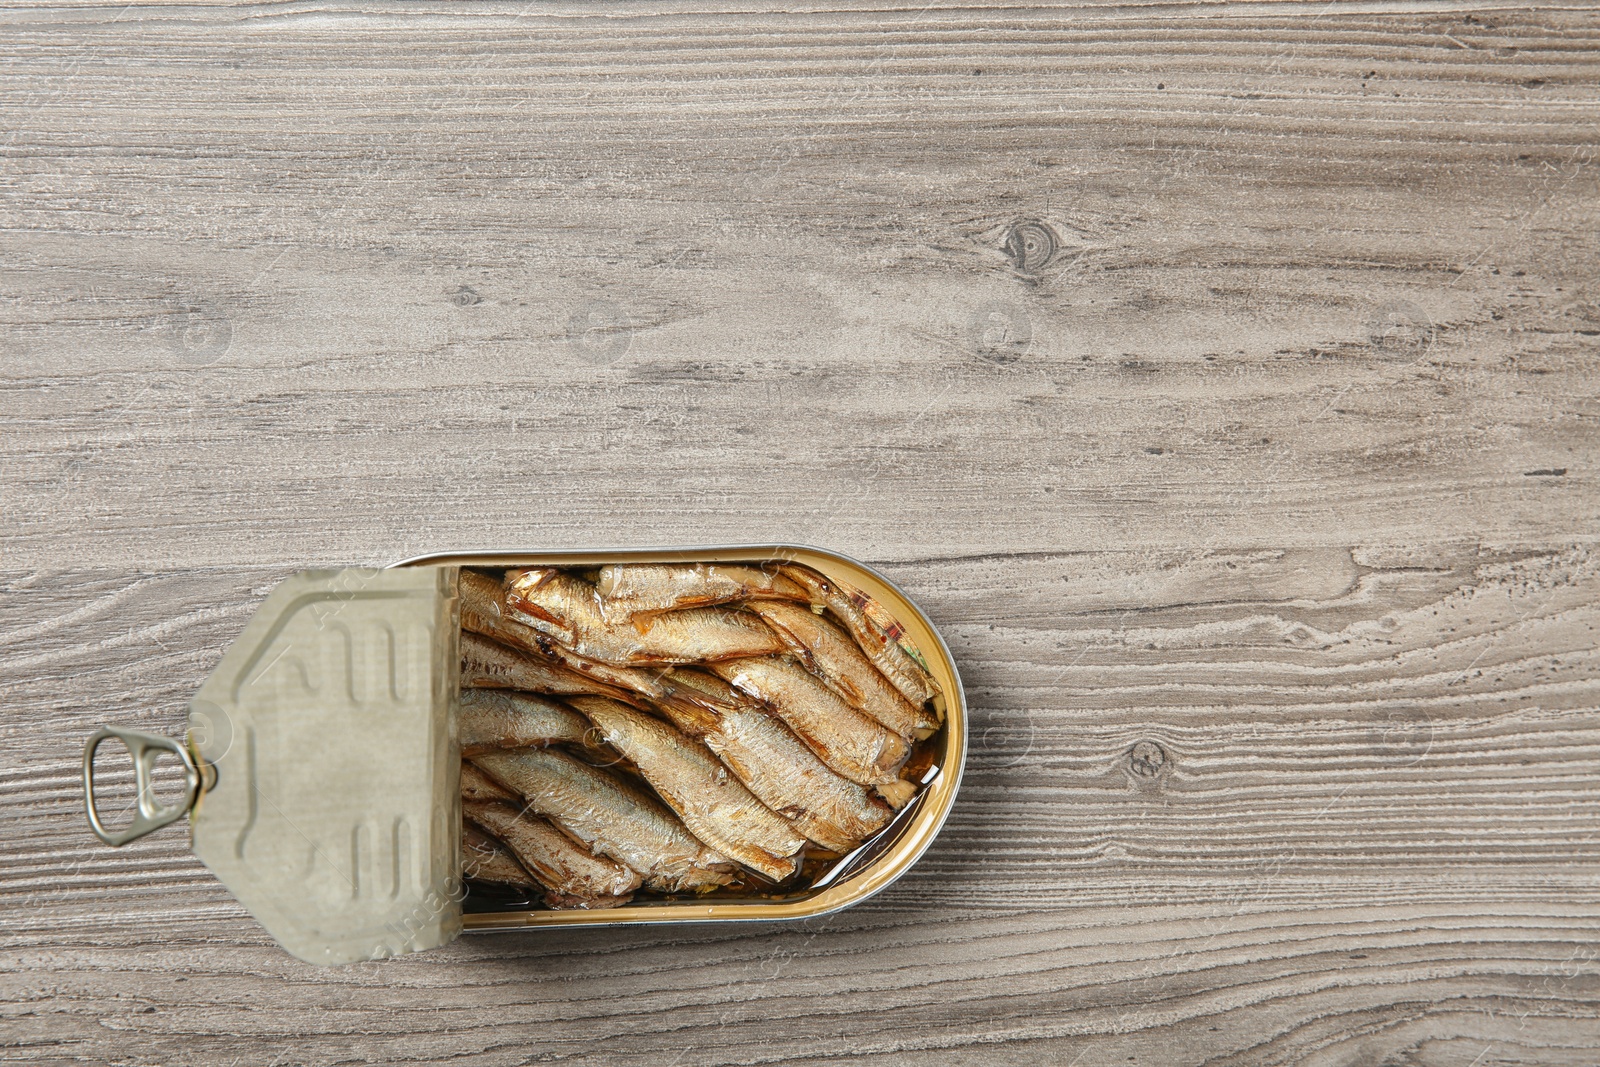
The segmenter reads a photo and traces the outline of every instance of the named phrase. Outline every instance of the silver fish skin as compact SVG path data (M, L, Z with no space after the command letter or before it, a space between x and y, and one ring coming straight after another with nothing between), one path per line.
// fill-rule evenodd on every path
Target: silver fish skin
M642 790L613 775L551 748L506 750L474 757L473 763L502 785L516 792L533 812L545 816L596 853L610 857L640 873L649 887L669 891L696 890L729 883L735 874L730 860L706 847L685 828L675 815Z
M920 707L939 693L939 688L929 674L911 655L869 618L839 584L808 567L790 565L783 567L783 573L807 589L813 604L826 607L845 627L866 656L912 705Z
M595 691L593 683L554 664L533 657L476 633L463 631L460 635L461 666L460 687L467 688L512 689L553 694L588 693Z
M463 801L463 813L465 817L503 842L521 864L568 906L611 906L625 902L641 884L639 875L625 865L591 853L543 818L519 812L514 806L499 802Z
M464 800L517 802L516 794L506 789L471 763L463 760L460 775L460 794Z
M696 709L706 709L721 715L734 710L765 710L761 701L738 689L721 677L707 670L696 667L674 667L663 671L655 672L661 685L671 698L670 703Z
M553 567L535 567L507 571L500 609L508 617L570 647L577 643L578 635L572 620L575 615L592 625L605 626L598 596L593 586L576 576Z
M759 703L715 675L692 667L673 667L666 670L617 666L585 658L551 641L548 646L550 656L569 669L593 681L593 694L607 696L637 705L642 702L657 708L673 707L691 714L706 708L719 712L729 708L756 708Z
M711 668L734 686L764 701L832 770L861 785L876 785L896 780L899 771L911 752L907 740L851 707L804 668L788 660L771 657L758 657L711 664Z
M553 743L584 744L590 729L588 721L572 709L551 699L512 690L468 689L460 693L459 730L461 750L464 755L473 755L490 749L548 745Z
M464 570L459 581L462 628L463 670L462 686L504 687L503 676L512 675L528 684L514 687L561 695L585 693L621 697L624 691L587 672L583 677L573 671L571 662L590 663L572 655L548 635L504 614L505 587L498 580ZM467 630L478 636L468 641Z
M589 684L589 694L624 699L630 694L655 700L670 699L671 689L662 682L662 672L653 669L619 666L579 655L553 639L540 635L539 642L541 653L563 668L584 678Z
M795 875L806 840L760 801L703 746L667 723L621 703L601 697L573 697L572 704L596 726L604 740L629 761L683 821L684 825L707 846L778 883Z
M526 621L511 617L506 609L507 584L502 581L474 571L462 570L458 579L458 602L462 628L492 638L500 643L525 649L536 648L539 636L548 632L546 627L530 627ZM560 640L566 640L571 634L555 634Z
M784 649L781 640L760 619L746 612L720 608L694 608L656 614L638 615L624 621L606 619L596 588L578 577L552 568L533 568L512 574L504 600L505 615L550 637L584 657L620 666L662 666L774 653Z
M849 634L835 624L802 605L790 602L775 601L751 604L750 608L778 633L798 659L850 705L908 740L923 739L938 729L938 720L925 705L914 706L869 660Z
M610 564L601 568L596 585L606 617L626 617L636 614L715 605L735 601L774 598L807 600L807 591L773 567L702 563L670 564Z
M778 653L785 649L782 640L756 616L746 611L715 607L689 609L634 617L631 622L614 628L612 632L620 634L619 647L637 650L630 653L632 662L644 665L673 665L709 662L717 660Z
M462 877L469 880L528 889L542 888L509 851L470 821L463 826L462 843Z
M661 705L661 710L685 733L698 738L769 808L790 822L794 829L825 849L846 853L886 824L892 811L865 788L833 772L782 722L759 707L709 703L698 706Z

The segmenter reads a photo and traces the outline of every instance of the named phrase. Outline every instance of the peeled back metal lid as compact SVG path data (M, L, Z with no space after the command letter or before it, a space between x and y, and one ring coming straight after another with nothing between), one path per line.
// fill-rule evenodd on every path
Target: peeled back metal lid
M192 849L281 946L308 963L339 964L429 949L453 939L460 931L458 759L455 720L458 650L454 566L386 570L325 570L298 573L275 588L190 703L189 740L195 762L209 781L191 813ZM138 768L144 755L129 741Z

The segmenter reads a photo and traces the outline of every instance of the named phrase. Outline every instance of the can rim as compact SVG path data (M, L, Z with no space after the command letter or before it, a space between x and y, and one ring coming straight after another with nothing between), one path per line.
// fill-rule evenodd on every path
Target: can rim
M968 743L967 704L959 672L945 640L916 603L898 585L870 565L832 550L797 544L749 543L742 544L558 550L488 549L426 553L394 562L390 567L440 566L597 565L609 562L743 562L776 559L816 566L827 576L848 582L882 603L909 632L944 693L946 746L939 773L918 798L922 809L880 854L839 882L795 901L706 903L660 902L630 904L600 912L535 909L519 912L463 913L463 929L481 932L518 930L538 926L660 925L705 922L745 921L776 922L825 916L870 899L900 879L924 855L948 819L964 774Z

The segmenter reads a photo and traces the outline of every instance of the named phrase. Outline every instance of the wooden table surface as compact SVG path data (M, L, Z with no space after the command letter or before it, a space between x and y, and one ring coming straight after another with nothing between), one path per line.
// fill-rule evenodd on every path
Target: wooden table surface
M0 339L0 1061L143 1064L1112 1064L1472 1067L1600 1063L1600 187L1600 20L1594 7L1394 2L832 4L292 2L223 6L0 4ZM732 542L823 544L884 567L943 628L970 689L975 745L954 817L922 864L882 897L833 917L796 924L474 936L420 957L319 971L276 948L170 830L114 852L88 835L77 780L80 741L102 720L178 732L187 700L273 582L303 565L376 564L435 549Z

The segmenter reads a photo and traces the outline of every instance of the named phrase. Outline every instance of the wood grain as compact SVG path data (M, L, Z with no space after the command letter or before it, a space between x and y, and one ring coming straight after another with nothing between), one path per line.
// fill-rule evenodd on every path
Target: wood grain
M1600 561L1587 546L1547 550L1458 546L1239 552L1103 553L910 561L890 569L944 627L971 689L976 741L961 802L933 850L897 887L848 913L781 927L481 935L415 959L320 972L279 953L170 831L117 852L97 846L82 827L74 745L104 717L175 732L183 704L281 568L191 569L142 577L104 571L18 572L5 585L6 747L19 758L4 775L0 817L10 829L0 856L0 996L11 1016L5 1049L17 1059L93 1060L137 1048L135 1062L204 1063L271 1051L285 1062L466 1062L749 1063L874 1058L887 1062L1284 1063L1590 1063L1599 1047L1600 711L1595 708Z
M0 1060L31 1063L888 1064L1587 1066L1600 1061L1600 577L1598 483L1600 24L1594 9L1407 3L975 4L374 3L0 6L0 249ZM432 549L722 542L815 542L881 564L941 626L970 689L975 739L962 799L934 849L902 882L863 906L806 924L474 936L420 957L322 972L279 952L170 830L115 852L92 841L80 811L77 746L103 720L176 732L187 700L273 583L306 564L383 562Z
M126 566L225 564L243 559L381 560L456 545L819 541L871 558L1126 547L1340 544L1461 537L1550 543L1595 530L1596 385L1600 35L1591 11L1344 4L998 7L469 5L458 8L292 3L258 7L11 7L5 75L4 296L8 556L19 565L58 565L64 555Z

